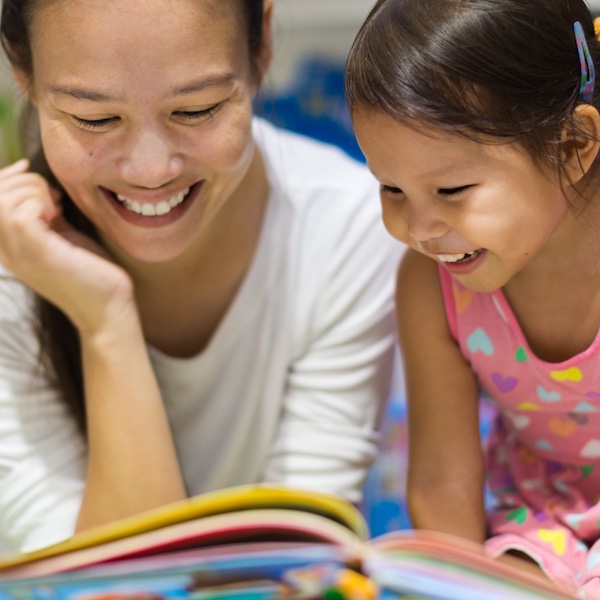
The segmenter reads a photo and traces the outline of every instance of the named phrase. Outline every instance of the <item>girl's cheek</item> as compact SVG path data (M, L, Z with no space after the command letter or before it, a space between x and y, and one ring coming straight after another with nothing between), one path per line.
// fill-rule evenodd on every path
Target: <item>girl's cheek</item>
M404 242L408 242L407 225L403 213L399 206L388 201L382 201L382 217L384 225L389 234L400 241Z

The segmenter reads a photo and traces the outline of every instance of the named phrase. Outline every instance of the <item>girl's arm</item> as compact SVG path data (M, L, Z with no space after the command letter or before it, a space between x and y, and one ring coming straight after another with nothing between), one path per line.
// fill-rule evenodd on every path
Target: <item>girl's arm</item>
M89 441L89 457L84 495L77 526L80 530L186 497L183 482L159 389L149 361L136 307L130 278L122 269L110 261L101 248L88 238L73 230L65 223L46 183L40 176L27 172L27 162L19 162L0 171L0 260L17 278L61 309L77 327L81 342Z
M457 535L480 543L484 540L486 530L483 497L484 471L480 442L478 414L478 393L476 381L457 344L452 337L446 320L437 266L434 261L413 251L409 251L402 262L398 276L397 292L397 322L406 375L409 415L408 427L409 442L408 505L414 528L434 530Z

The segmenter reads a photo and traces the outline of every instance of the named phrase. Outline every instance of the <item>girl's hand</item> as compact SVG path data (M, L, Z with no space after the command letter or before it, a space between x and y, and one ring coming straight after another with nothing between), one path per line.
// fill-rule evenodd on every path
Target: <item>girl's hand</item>
M95 241L73 229L62 217L57 195L40 175L26 171L30 165L27 160L21 160L0 170L0 262L20 280L63 311L67 315L82 334L93 334L111 322L130 314L135 310L131 280L125 271L110 261L106 253Z

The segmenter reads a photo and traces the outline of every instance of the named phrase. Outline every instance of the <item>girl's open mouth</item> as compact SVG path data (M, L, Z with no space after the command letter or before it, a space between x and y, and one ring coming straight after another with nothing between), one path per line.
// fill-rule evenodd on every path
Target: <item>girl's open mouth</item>
M484 250L483 249L479 249L470 253L450 254L445 254L436 256L440 262L447 264L464 264L473 261L481 255Z

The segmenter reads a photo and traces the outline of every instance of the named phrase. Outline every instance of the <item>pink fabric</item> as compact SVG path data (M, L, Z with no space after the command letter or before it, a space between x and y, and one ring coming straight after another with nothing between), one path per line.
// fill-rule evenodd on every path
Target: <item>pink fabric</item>
M600 432L600 332L586 351L562 363L552 364L538 359L530 349L516 318L502 292L476 293L462 287L441 267L440 272L446 310L462 352L477 376L483 393L495 403L500 415L490 439L487 452L488 484L496 505L489 512L490 539L485 543L489 553L495 557L513 548L533 557L551 579L586 598L600 598Z

